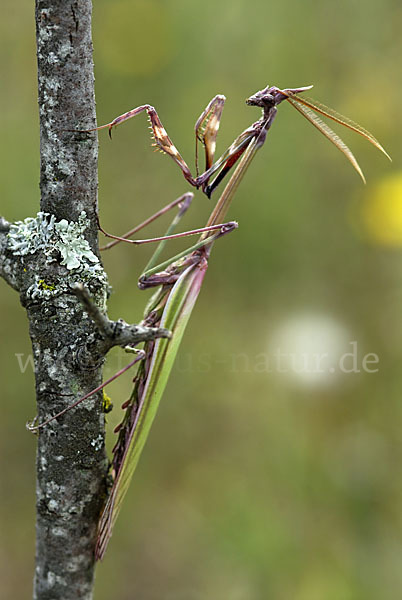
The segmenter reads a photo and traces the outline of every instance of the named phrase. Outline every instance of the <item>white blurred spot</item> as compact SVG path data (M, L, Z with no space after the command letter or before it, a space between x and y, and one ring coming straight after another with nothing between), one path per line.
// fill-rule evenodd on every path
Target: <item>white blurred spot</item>
M327 386L335 384L343 372L339 366L341 357L351 350L351 336L345 326L330 316L301 313L293 316L278 324L278 328L269 334L268 351L270 359L271 371L281 377L298 384L310 387L317 386Z

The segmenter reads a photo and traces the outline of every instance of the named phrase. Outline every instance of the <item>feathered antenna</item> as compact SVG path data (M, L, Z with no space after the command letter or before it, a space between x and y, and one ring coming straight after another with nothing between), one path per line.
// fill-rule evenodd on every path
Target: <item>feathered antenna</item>
M302 97L294 93L289 93L289 90L281 90L291 105L297 110L327 138L345 155L362 179L365 184L366 182L364 175L360 166L352 152L342 139L315 113L318 113L348 128L357 133L366 139L379 150L392 162L392 159L375 137L367 130L347 117L317 101L310 98Z

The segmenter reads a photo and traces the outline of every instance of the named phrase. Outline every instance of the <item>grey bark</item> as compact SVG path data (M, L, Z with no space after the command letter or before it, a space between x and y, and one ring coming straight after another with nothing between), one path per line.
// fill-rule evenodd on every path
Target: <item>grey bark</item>
M40 119L40 145L41 165L40 176L41 198L41 210L55 214L60 219L76 220L81 211L85 210L92 224L89 239L94 252L97 245L96 210L97 184L97 135L88 136L77 144L77 137L65 130L73 128L87 129L96 125L91 32L91 18L92 4L91 0L72 1L68 0L36 0L36 25L38 72L38 96Z
M40 170L41 210L55 215L57 220L65 219L75 221L83 210L90 220L87 238L93 251L97 252L96 212L97 208L97 137L93 136L78 144L71 134L62 131L77 123L85 127L94 126L96 117L95 107L91 33L91 0L76 2L61 0L37 0L35 9L38 66L38 96L40 120ZM93 549L96 537L97 521L105 493L105 475L107 464L104 446L104 419L98 394L79 410L66 414L61 422L54 422L39 433L37 453L37 535L34 595L35 600L92 598L94 571ZM101 383L102 362L86 364L78 359L89 335L96 337L95 324L83 313L82 304L71 292L49 302L26 303L35 362L37 403L39 421L60 410ZM106 286L99 285L95 291L99 302L105 302ZM53 281L53 273L46 273L41 279ZM58 265L50 264L51 272Z
M67 129L93 127L95 123L95 107L91 33L91 0L36 0L36 19L40 129L40 171L41 211L36 218L12 225L0 216L0 274L18 293L27 313L34 357L38 422L43 422L101 384L104 355L111 347L167 335L166 330L139 328L120 321L111 321L104 315L108 290L107 279L99 260L97 245L97 137L71 134ZM37 532L34 600L88 600L92 598L94 571L94 552L99 514L106 496L107 461L104 442L104 415L102 411L102 394L98 393L39 431L37 451Z

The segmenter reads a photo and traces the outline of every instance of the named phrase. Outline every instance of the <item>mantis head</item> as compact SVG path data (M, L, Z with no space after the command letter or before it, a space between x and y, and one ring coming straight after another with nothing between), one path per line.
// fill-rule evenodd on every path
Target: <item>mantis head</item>
M268 109L279 104L281 102L294 94L297 94L303 92L312 88L314 86L308 86L297 88L290 88L282 90L275 86L268 86L262 90L255 93L246 100L246 105L258 106L264 109Z

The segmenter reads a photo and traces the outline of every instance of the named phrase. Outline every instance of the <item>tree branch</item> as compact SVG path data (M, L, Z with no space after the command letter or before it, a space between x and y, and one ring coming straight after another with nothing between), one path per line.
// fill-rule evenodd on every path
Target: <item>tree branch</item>
M99 259L97 243L97 135L80 140L64 130L77 126L85 128L95 126L95 110L91 31L91 0L36 0L36 26L38 69L38 92L40 123L40 180L42 221L37 219L47 240L46 222L60 238L61 256L51 252L45 242L22 257L25 276L22 283L21 298L28 314L35 365L38 417L41 422L99 386L102 380L102 360L92 364L80 361L80 349L99 335L96 326L83 310L81 303L72 291L70 281L79 281L83 275L95 301L100 307L105 307L108 287L107 280ZM38 437L37 460L37 534L34 600L91 600L94 572L94 551L99 513L106 495L107 462L104 444L104 420L101 397L98 393L41 430ZM70 255L71 244L62 240L74 234L74 256ZM80 220L86 219L85 229L77 233Z
M0 276L13 288L17 291L19 290L18 279L19 274L18 263L13 255L8 250L8 234L11 225L4 217L0 217Z
M153 327L149 327L138 324L128 324L122 319L115 321L109 319L98 307L92 300L86 288L82 284L78 284L72 289L81 302L86 312L94 322L102 335L102 339L98 342L98 351L101 355L105 355L112 347L119 346L125 347L131 345L133 346L139 343L153 340L160 337L165 338L171 337L170 331L164 328Z

